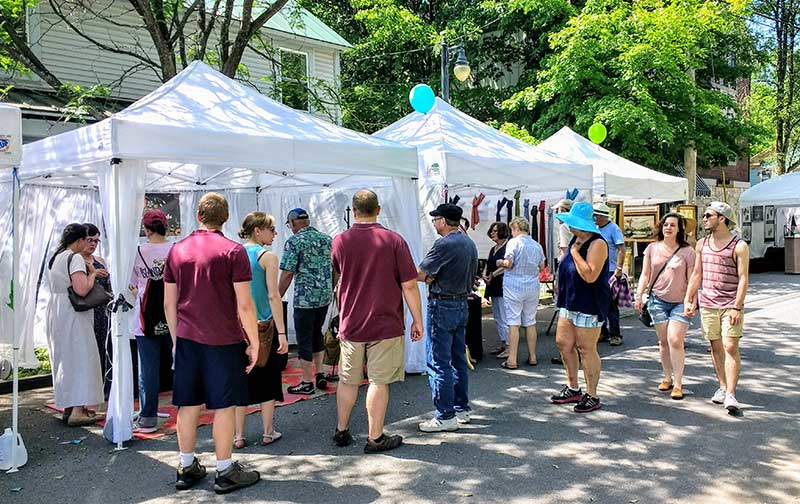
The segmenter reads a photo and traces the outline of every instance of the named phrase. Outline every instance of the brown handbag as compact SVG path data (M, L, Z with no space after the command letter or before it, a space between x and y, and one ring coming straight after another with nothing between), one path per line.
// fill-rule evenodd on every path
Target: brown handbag
M259 321L258 324L259 351L255 366L258 367L264 367L268 361L271 352L273 339L275 334L276 328L273 320L272 319L268 321Z

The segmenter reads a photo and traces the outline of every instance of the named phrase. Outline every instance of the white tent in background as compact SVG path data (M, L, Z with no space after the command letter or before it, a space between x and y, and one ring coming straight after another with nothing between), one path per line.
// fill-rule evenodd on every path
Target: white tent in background
M741 194L739 200L740 218L737 222L737 227L741 229L743 224L741 217L744 212L749 212L750 217L754 214L753 207L764 207L763 214L764 218L759 221L752 220L751 238L749 246L751 258L759 258L764 256L768 247L783 247L785 243L784 228L794 216L796 224L800 225L800 172L795 172L772 178L753 186Z
M434 106L426 115L415 111L373 135L417 148L419 155L420 199L426 212L422 217L421 224L424 244L428 247L437 238L426 213L442 202L442 194L445 184L450 194L470 195L459 203L465 207L464 216L469 217L472 196L476 194L511 197L518 190L538 203L540 199L553 200L563 198L566 190L579 189L584 197L591 200L592 173L588 163L565 161L537 152L534 147L501 132L463 113L438 97ZM487 249L491 245L481 228L472 235L482 249Z
M543 155L548 155L578 163L593 165L593 189L596 197L604 195L611 200L642 200L645 204L687 200L688 184L685 178L665 174L642 166L617 155L592 142L565 126L556 133L535 147Z
M20 226L22 257L20 268L21 285L15 300L24 322L21 333L24 360L30 365L37 363L33 354L34 316L37 306L38 283L44 259L54 250L63 223L93 220L105 228L104 253L110 265L114 293L126 293L138 239L145 192L180 192L183 206L184 235L191 230L196 200L200 193L217 189L233 200L229 236L246 213L257 208L273 214L281 221L290 207L306 206L316 227L332 235L346 228L342 216L355 188L372 187L381 197L382 222L404 235L417 262L422 252L418 220L416 150L352 131L290 109L196 61L175 78L121 112L102 122L26 145L19 173L22 183ZM131 412L133 408L128 312L115 311L111 323L114 339L114 378L107 420L113 424L114 440L119 444L131 437ZM409 371L424 370L424 344L408 344L406 361ZM8 299L9 272L6 242L1 252L4 258L0 272L0 298ZM0 305L0 321L5 329L11 311ZM285 233L279 233L274 249L281 250ZM7 205L3 200L1 222L8 222ZM11 192L0 191L3 198Z

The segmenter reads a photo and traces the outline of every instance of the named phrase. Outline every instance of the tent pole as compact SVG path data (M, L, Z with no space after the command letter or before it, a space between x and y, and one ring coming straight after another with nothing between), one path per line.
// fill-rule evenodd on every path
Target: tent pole
M112 368L112 379L116 386L118 396L115 403L114 434L117 438L116 449L118 451L125 450L120 432L122 413L122 408L120 394L121 380L120 367L116 361ZM119 262L121 247L120 238L120 229L121 225L120 218L119 197L114 199L115 208L113 210L115 237L113 246L115 247L113 257ZM123 341L120 318L120 314L116 313L114 317L115 345L114 356L118 357L121 352L121 345ZM120 195L119 171L121 160L114 158L111 162L111 168L112 186L115 194Z
M12 395L12 431L11 466L7 473L18 472L17 447L20 443L18 428L19 396L19 382L18 357L20 346L20 339L19 334L20 328L19 312L18 308L21 304L21 296L18 288L19 272L20 241L19 230L19 202L20 190L18 172L18 168L14 166L12 178L12 230L13 242L11 296L12 316L12 340L13 344L12 359L13 376Z

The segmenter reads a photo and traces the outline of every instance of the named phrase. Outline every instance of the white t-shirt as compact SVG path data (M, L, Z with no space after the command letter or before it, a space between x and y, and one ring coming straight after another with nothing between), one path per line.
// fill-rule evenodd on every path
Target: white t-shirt
M140 318L140 305L148 279L161 279L163 276L163 271L167 256L174 242L156 243L151 243L147 242L139 246L140 253L135 251L135 258L130 280L130 285L134 286L137 290L137 296L130 328L134 335L141 336L143 335ZM144 261L141 260L143 255Z
M71 274L78 272L87 272L87 268L85 260L81 254L73 254L72 250L68 249L56 256L49 274L50 289L52 293L57 293L66 294L68 288L72 285L71 280ZM69 274L67 274L67 261L71 254L73 256L69 268Z

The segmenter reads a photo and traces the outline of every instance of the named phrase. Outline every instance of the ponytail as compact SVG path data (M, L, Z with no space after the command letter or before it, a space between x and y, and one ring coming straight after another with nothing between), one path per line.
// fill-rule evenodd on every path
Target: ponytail
M83 224L76 223L71 223L64 228L58 247L48 262L48 269L52 269L56 257L60 254L67 250L68 247L79 240L87 237L87 231Z

